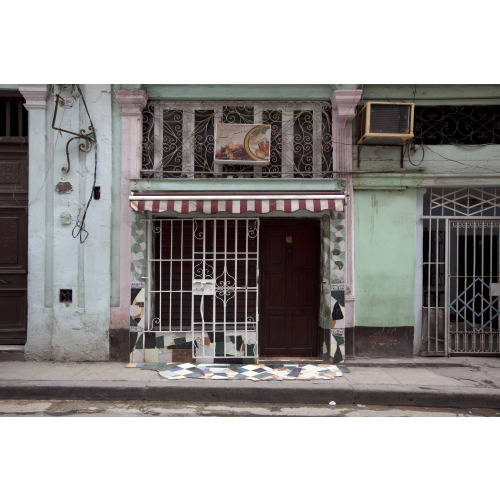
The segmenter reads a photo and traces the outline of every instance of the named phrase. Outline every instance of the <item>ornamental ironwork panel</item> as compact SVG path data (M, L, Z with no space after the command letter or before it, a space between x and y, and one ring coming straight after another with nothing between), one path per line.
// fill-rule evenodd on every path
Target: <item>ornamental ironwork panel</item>
M499 188L433 188L425 195L424 216L450 217L469 216L492 217L500 216L500 192Z
M435 145L455 144L462 145L500 144L500 106L483 106L416 106L414 117L414 143L420 144Z
M182 177L190 178L227 177L296 177L300 178L317 177L333 177L333 159L331 106L329 102L313 101L309 102L259 101L250 102L234 101L230 102L208 101L191 102L150 101L143 112L143 133L142 178L155 178ZM269 165L218 165L214 162L215 128L217 123L251 124L262 123L271 125L271 152Z

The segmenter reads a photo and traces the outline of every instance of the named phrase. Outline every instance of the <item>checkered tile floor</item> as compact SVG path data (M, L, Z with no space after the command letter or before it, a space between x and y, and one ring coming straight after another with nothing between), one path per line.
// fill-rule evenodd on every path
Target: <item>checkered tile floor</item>
M129 363L126 367L153 370L158 371L161 378L172 380L191 378L218 380L236 379L257 381L268 380L316 380L320 379L327 380L342 376L342 371L334 365L321 364L317 365L285 365L278 367L271 367L261 364L205 364L177 363Z

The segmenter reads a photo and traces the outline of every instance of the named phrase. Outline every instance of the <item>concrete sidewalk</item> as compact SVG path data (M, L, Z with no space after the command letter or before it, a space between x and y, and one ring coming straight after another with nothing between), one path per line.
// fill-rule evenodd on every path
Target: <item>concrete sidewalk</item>
M346 364L350 372L331 380L300 381L296 380L271 381L221 380L200 380L194 379L172 380L161 379L158 372L136 368L126 368L126 363L114 362L70 362L0 361L0 399L40 399L135 400L164 401L278 403L312 404L327 404L332 400L339 404L349 404L467 408L500 408L500 358L481 358L465 357L459 358L363 359L347 359Z

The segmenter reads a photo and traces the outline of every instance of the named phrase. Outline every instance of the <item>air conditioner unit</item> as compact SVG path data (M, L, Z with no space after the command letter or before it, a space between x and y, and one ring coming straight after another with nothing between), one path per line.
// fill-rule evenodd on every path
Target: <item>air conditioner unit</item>
M358 144L371 145L401 145L413 138L414 107L414 103L374 102L367 102L358 115L359 137Z

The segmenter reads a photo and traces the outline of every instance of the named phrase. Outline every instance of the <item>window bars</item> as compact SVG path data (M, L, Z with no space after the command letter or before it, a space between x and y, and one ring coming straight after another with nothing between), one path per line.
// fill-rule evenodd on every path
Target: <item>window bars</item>
M463 145L500 144L500 106L416 106L414 118L414 137L413 142L417 144L438 145L452 144Z
M149 221L150 227L148 298L146 313L147 329L165 337L164 344L172 344L184 348L188 344L193 350L193 357L202 358L253 358L257 355L258 259L258 219L157 219Z
M449 189L433 188L424 196L423 237L423 301L422 324L422 353L429 355L468 354L500 354L499 318L500 314L499 298L500 292L500 190L496 188L471 188Z
M167 178L172 177L199 178L250 177L285 178L290 177L307 178L333 177L332 132L331 103L321 101L301 102L265 101L250 102L236 101L228 102L212 101L194 102L150 101L143 112L143 150L141 174L143 178ZM262 123L271 125L271 147L270 164L261 166L230 165L218 165L214 164L215 128L216 123L252 124Z

